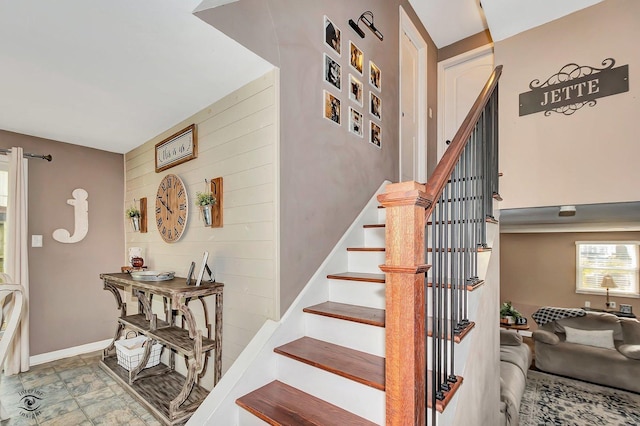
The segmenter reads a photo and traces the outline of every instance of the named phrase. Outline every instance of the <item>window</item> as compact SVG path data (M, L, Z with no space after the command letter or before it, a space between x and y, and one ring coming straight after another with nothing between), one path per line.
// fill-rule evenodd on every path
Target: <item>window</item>
M639 269L638 258L639 252L638 247L640 243L636 241L597 242L584 241L577 241L576 246L576 293L606 294L606 289L601 286L603 278L607 274L612 277L616 287L608 289L611 294L629 297L638 297L638 281Z

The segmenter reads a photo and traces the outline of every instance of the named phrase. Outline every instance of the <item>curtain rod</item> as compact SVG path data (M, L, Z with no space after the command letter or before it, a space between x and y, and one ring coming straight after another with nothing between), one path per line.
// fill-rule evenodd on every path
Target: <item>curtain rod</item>
M50 155L43 155L28 153L23 153L23 157L28 158L38 158L46 160L50 162L52 161L52 156ZM0 147L0 153L9 153L12 151L9 149L1 149Z

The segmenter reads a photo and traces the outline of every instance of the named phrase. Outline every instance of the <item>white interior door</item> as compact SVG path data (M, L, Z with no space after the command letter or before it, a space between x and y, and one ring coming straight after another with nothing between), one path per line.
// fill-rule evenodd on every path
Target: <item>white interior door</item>
M439 66L439 105L438 160L442 157L448 146L447 142L453 138L491 74L494 61L492 44L441 62Z
M399 166L399 175L400 181L413 181L426 182L426 137L427 129L426 112L427 108L426 101L427 92L426 67L427 44L404 10L400 6L400 103Z
M405 181L418 180L417 171L418 167L417 140L417 84L418 62L418 50L407 34L403 31L401 44L402 54L401 81L401 115L400 119L401 127L400 168L400 181Z

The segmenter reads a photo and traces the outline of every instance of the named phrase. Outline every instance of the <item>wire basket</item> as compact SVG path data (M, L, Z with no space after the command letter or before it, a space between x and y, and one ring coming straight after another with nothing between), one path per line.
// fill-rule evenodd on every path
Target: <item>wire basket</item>
M128 338L115 341L117 360L118 364L127 370L130 371L136 368L139 364L145 350L143 344L148 340L146 336L138 336L133 338ZM156 342L152 347L149 359L145 367L143 368L149 368L158 365L160 361L160 356L162 349L162 345Z

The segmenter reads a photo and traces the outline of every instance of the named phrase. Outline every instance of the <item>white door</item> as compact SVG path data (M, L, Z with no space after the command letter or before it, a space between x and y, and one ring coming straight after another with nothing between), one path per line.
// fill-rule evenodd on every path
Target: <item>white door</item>
M399 167L399 175L400 181L413 181L426 182L426 141L427 127L426 112L427 108L426 99L427 94L426 65L427 44L402 7L400 5L400 102Z
M493 47L489 45L444 61L439 64L439 103L438 160L442 157L448 146L447 141L451 141L471 108L477 97L487 81L493 70Z
M401 136L400 159L400 182L418 180L417 172L418 168L417 137L418 132L417 123L417 95L418 51L416 47L405 32L403 30L401 45L402 52L401 83Z

